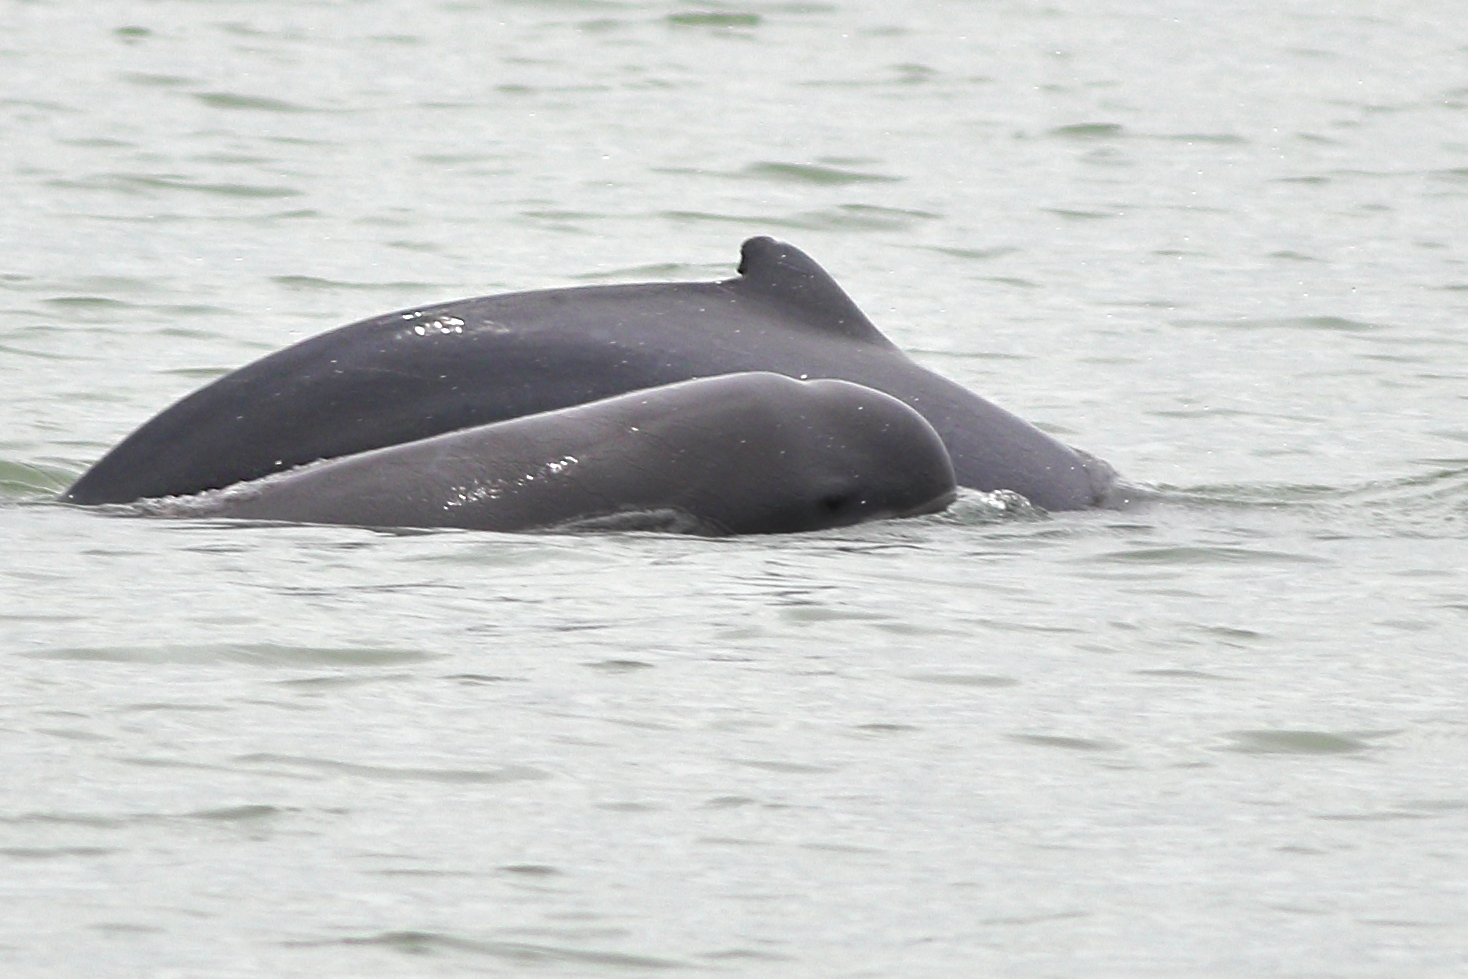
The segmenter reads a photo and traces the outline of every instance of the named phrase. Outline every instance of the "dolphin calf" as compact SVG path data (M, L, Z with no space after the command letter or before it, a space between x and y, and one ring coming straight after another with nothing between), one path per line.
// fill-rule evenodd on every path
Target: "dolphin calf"
M469 299L382 315L305 340L226 375L164 410L118 444L59 497L67 503L96 504L200 493L310 463L700 377L749 372L774 372L794 378L844 379L892 395L925 416L947 447L959 484L985 491L1012 489L1046 510L1080 509L1100 503L1116 477L1110 467L914 362L883 336L824 269L795 247L763 236L744 242L737 277L719 282L642 284L554 289Z
M956 496L956 483L944 443L921 415L891 396L842 380L799 381L771 373L744 373L682 382L581 405L484 425L330 460L197 496L148 501L144 512L173 516L215 517L385 527L444 527L504 531L571 526L669 530L712 535L799 532L943 510Z

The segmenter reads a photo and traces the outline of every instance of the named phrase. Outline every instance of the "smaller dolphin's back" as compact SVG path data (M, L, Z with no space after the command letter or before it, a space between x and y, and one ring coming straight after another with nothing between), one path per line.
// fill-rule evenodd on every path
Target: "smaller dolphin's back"
M443 527L511 531L608 520L619 526L655 525L709 534L798 532L941 509L953 499L956 483L943 442L920 415L892 397L845 381L797 381L771 373L748 373L696 380L459 431L329 461L189 499L170 501L163 512L178 515L386 527Z

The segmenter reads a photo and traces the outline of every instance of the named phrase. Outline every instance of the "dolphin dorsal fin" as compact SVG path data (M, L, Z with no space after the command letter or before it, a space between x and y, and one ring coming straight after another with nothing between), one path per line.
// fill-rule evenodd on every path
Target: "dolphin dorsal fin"
M727 284L737 289L754 294L787 308L803 323L812 328L854 340L888 346L892 345L823 268L801 250L769 237L751 237L742 244L738 279L729 280Z

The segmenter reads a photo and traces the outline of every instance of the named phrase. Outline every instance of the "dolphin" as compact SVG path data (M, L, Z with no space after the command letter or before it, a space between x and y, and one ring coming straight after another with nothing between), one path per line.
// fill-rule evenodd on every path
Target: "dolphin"
M467 299L385 314L316 336L237 369L165 409L118 444L59 497L65 503L98 504L201 493L311 463L696 378L747 372L773 372L797 379L842 379L892 395L924 416L947 447L959 485L985 491L1013 490L1046 510L1073 510L1101 504L1116 478L1112 468L911 360L877 329L825 270L799 249L766 236L744 241L737 277L718 282L637 284L553 289Z
M744 373L685 381L341 457L194 496L143 501L142 512L159 515L395 527L450 527L501 532L553 528L650 529L712 535L810 531L943 510L957 495L952 466L942 441L922 416L890 395L840 380L797 381L774 373Z

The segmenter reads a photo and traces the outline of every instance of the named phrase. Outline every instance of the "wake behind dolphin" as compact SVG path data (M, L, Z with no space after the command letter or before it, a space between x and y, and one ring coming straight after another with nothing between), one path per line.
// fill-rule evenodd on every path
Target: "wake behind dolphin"
M1099 504L1115 479L1110 467L910 360L880 333L830 276L802 251L768 237L745 241L737 277L725 281L568 288L482 297L382 315L317 336L251 363L193 393L153 418L112 449L60 497L66 503L95 504L201 493L322 460L333 459L701 377L756 372L844 380L895 396L924 417L946 446L959 485L987 491L1012 490L1047 510L1077 509Z

